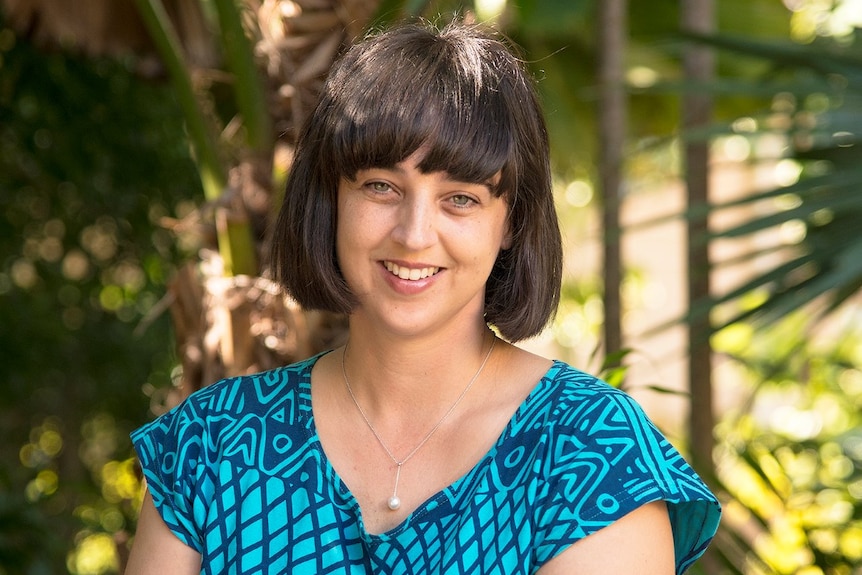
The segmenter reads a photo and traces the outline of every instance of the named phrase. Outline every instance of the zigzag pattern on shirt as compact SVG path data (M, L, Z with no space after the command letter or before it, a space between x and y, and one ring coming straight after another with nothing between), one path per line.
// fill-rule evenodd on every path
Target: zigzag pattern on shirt
M577 540L607 525L645 503L661 499L668 502L677 550L677 571L681 573L702 553L717 527L719 509L716 500L683 459L628 396L561 362L556 362L513 417L494 447L469 473L427 501L394 530L375 536L364 531L358 504L327 461L317 438L311 409L310 374L316 357L304 362L255 375L227 380L201 390L178 408L132 434L154 500L166 522L180 538L203 554L203 573L430 574L529 574Z

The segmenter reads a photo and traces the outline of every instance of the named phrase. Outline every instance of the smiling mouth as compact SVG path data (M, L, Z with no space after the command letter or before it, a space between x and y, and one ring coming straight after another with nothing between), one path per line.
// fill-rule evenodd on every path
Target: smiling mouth
M410 268L406 267L387 261L383 261L384 265L389 272L403 280L408 280L415 281L429 277L439 272L440 268L438 267Z

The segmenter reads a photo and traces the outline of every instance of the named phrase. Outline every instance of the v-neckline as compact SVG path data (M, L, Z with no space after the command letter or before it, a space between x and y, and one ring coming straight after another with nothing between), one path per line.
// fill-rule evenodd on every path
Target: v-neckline
M564 365L558 360L552 360L551 366L546 370L514 412L491 447L470 469L457 479L432 495L413 510L399 523L390 529L379 533L371 533L366 529L362 510L358 501L330 461L322 444L317 430L312 403L311 384L311 374L314 366L318 360L329 352L323 352L310 360L299 384L299 396L300 406L307 415L306 429L313 448L317 451L323 477L330 481L335 491L341 495L356 514L361 536L369 542L382 542L395 537L424 515L436 509L440 503L451 498L450 493L459 491L467 482L479 476L482 470L494 460L501 446L511 435L514 425L546 382L553 379L555 373Z

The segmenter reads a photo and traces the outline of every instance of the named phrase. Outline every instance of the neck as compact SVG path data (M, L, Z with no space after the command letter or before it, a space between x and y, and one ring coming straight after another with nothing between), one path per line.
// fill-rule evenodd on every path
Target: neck
M353 392L370 415L385 416L397 413L417 415L417 406L422 406L421 413L439 413L439 407L449 406L461 392L482 364L494 337L493 333L483 324L480 329L464 330L436 338L429 337L415 338L392 337L355 330L352 324L345 359L345 366Z

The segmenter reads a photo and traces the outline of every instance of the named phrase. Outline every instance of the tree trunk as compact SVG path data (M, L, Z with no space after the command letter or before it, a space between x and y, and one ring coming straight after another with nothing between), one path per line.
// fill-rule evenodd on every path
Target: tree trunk
M599 27L600 35L599 58L599 82L600 86L599 125L600 154L599 158L600 188L602 199L604 314L604 344L606 356L622 350L621 288L622 276L620 214L621 192L623 176L623 163L627 118L626 96L624 81L624 59L627 31L627 0L603 0L599 5Z
M79 50L91 56L109 56L120 57L133 53L145 62L140 71L146 73L155 71L151 66L154 47L133 0L0 0L0 6L4 10L7 21L20 35L41 46L71 48ZM215 67L218 58L202 15L200 2L184 0L164 0L165 8L176 26L190 62L197 67Z
M378 4L377 0L274 0L233 4L233 0L218 0L217 5L226 73L232 82L240 113L221 128L222 139L232 142L234 164L220 167L229 174L226 182L193 217L207 223L205 237L219 237L217 246L210 241L199 262L184 267L174 278L170 290L171 309L182 366L182 378L155 409L170 408L192 392L223 377L263 370L299 360L340 343L346 332L344 317L302 310L267 278L267 229L281 199L272 177L274 164L280 172L289 169L290 150L301 125L316 101L323 79L340 47L351 41L366 26ZM153 32L155 39L163 35L172 24L164 18ZM181 60L183 55L169 49L162 54L165 62ZM145 8L159 5L162 0L139 0ZM208 167L201 174L215 174L217 167ZM255 64L261 73L246 69ZM235 254L253 254L236 260Z
M715 416L713 411L712 356L710 341L710 319L707 315L691 319L688 332L690 409L688 420L691 457L695 467L708 484L714 485L715 469L713 459ZM687 46L683 63L686 82L697 88L684 94L682 105L682 128L685 135L696 129L709 125L712 120L712 99L707 91L714 76L714 57L711 49L702 45ZM687 290L689 305L710 296L710 264L708 243L702 241L708 230L707 216L697 216L687 219L688 269ZM685 178L688 208L702 207L709 200L709 142L703 138L693 139L686 137L684 145ZM714 0L682 0L681 26L684 31L708 35L715 32ZM715 555L709 551L700 562L707 574L717 574L720 570Z
M691 397L690 430L693 459L705 471L712 471L712 461L714 415L712 405L711 351L709 341L710 322L708 316L693 320L689 332L690 359L689 374ZM687 93L683 99L683 131L688 132L708 125L712 118L712 99L705 91L713 76L714 60L710 48L694 45L685 50L684 70L688 82L701 88ZM688 218L688 291L689 303L701 300L710 295L710 263L707 243L702 241L709 228L706 215ZM688 208L700 208L708 202L709 141L687 139L684 144L685 172ZM707 33L714 31L713 0L685 0L683 4L683 28L688 31Z

